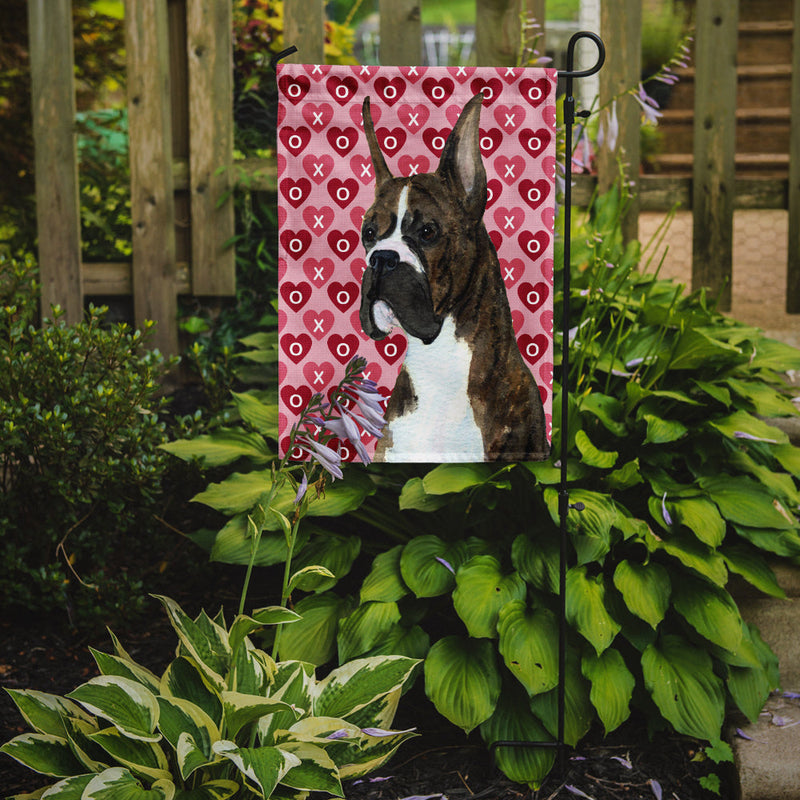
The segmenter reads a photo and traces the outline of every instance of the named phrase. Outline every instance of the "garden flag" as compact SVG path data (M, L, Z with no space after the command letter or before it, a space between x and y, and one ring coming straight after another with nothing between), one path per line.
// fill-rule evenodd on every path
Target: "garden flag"
M364 375L375 381L386 399L386 424L380 439L360 431L368 453L377 461L432 462L541 460L550 450L553 361L553 246L555 206L555 70L520 68L330 66L278 64L278 114L280 430L281 453L287 449L292 425L313 393L328 394L356 354L368 359ZM340 454L346 461L354 455L345 441Z

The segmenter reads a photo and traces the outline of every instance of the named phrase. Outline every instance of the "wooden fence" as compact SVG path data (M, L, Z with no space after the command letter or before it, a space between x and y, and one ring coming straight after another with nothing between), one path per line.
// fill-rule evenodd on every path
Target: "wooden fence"
M225 296L235 292L234 252L228 244L234 229L232 190L241 175L251 189L275 192L275 161L250 159L233 165L231 0L126 0L126 37L133 235L132 263L81 264L70 0L29 0L39 247L43 310L60 303L68 321L80 320L86 296L133 295L135 321L157 320L156 347L167 353L178 352L176 295ZM626 176L637 188L637 198L625 223L627 237L635 236L639 210L667 210L678 202L694 214L693 284L718 290L727 284L722 306L730 305L733 208L789 209L788 312L800 314L800 3L794 3L790 178L737 180L734 171L738 2L731 0L696 0L696 62L693 177L639 176L639 108L631 96L619 101L620 134L613 152L601 151L597 178L581 176L573 196L577 203L586 202L597 181L605 187L617 176L617 158L638 167ZM639 83L642 0L602 0L601 31L609 55L600 76L600 103ZM476 0L476 51L478 65L512 65L517 58L520 13L543 20L546 0ZM420 0L380 0L381 59L384 64L418 64L421 52ZM295 59L315 64L323 60L324 0L285 0L285 41L299 47Z

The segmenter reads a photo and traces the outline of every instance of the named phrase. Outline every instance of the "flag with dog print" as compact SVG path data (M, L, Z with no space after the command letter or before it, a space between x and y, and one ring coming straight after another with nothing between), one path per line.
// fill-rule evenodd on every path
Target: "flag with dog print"
M366 358L365 376L376 382L386 401L386 425L380 438L360 430L366 450L375 461L454 462L541 460L549 455L552 417L553 336L553 250L555 203L555 70L522 68L278 65L279 324L280 377L279 408L281 453L288 449L290 429L314 392L327 396L356 354ZM349 443L339 443L342 459L353 458Z

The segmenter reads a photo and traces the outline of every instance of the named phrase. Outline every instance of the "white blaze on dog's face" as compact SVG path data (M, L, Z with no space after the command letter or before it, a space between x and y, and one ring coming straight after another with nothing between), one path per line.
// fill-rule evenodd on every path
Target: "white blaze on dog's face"
M482 95L476 95L465 107L446 143L436 172L405 178L391 176L379 147L369 111L369 99L364 101L364 124L376 178L375 201L364 217L361 234L368 265L363 277L360 318L363 330L374 339L385 338L395 324L427 345L438 336L444 319L470 289L471 273L455 268L452 260L458 257L460 264L475 261L476 229L480 226L486 201L486 173L480 156L478 127Z

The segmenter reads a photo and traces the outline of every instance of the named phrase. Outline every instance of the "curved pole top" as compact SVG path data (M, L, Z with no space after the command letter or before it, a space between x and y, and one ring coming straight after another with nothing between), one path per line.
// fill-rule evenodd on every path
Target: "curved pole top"
M579 31L572 35L569 41L567 49L567 69L558 71L558 77L570 79L587 77L597 73L603 65L605 60L606 54L604 43L598 34L590 31ZM590 39L595 42L598 52L598 58L596 63L588 69L578 71L574 70L574 53L577 42L582 39Z

